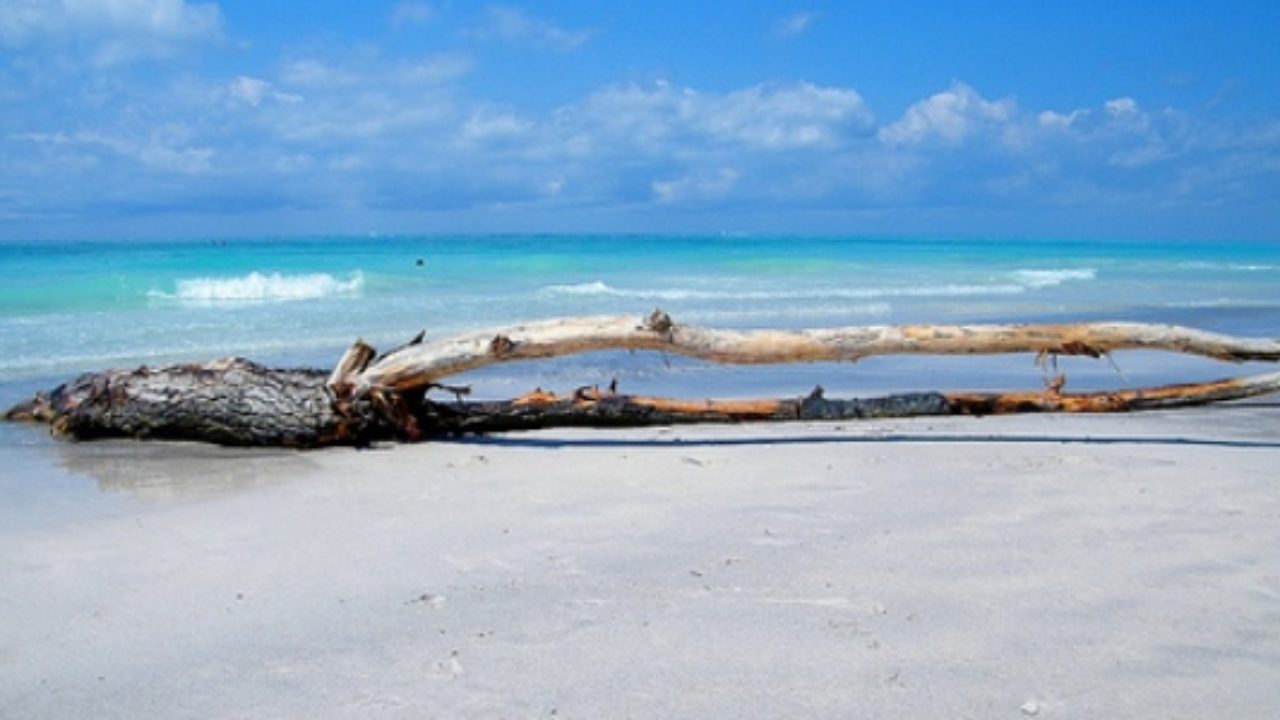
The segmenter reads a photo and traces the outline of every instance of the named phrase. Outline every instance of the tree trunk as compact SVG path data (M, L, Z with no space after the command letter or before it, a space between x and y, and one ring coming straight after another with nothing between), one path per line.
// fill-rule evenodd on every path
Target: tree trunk
M440 435L566 426L637 426L682 423L811 420L1037 412L1112 412L1176 407L1251 397L1280 390L1280 373L1206 383L1098 393L1063 394L1061 376L1041 392L986 393L911 393L871 399L830 400L818 389L806 398L740 401L694 401L627 395L584 389L567 398L540 391L504 402L463 402L441 402L426 397L448 375L494 363L610 349L657 349L727 363L773 363L855 359L878 354L967 354L1026 352L1099 356L1124 348L1162 349L1230 360L1280 360L1280 342L1235 338L1179 327L1112 323L1032 326L920 326L741 332L676 326L667 314L657 311L646 318L567 318L423 344L421 336L381 357L361 340L346 352L333 371L271 369L240 359L149 369L88 374L10 410L6 419L50 421L56 433L83 439L112 436L197 440L223 444L309 447L364 444L387 439L413 441Z
M300 447L361 443L394 435L381 416L364 404L348 414L339 413L325 382L324 371L270 369L242 359L234 358L207 363L87 374L9 410L5 419L50 422L55 433L78 439L124 437L204 441L228 445L258 445Z
M110 437L193 440L229 445L305 447L363 445L380 440L415 441L434 437L558 427L632 427L700 423L809 421L1052 412L1115 412L1180 407L1247 398L1280 390L1280 373L1208 383L1100 393L1066 394L1053 391L1002 393L907 393L867 399L826 399L820 387L805 398L720 401L696 401L618 394L584 388L567 397L539 391L506 402L429 401L422 393L350 404L333 402L322 370L272 370L237 358L205 364L89 374L9 411L5 418L49 421L57 433L78 439Z

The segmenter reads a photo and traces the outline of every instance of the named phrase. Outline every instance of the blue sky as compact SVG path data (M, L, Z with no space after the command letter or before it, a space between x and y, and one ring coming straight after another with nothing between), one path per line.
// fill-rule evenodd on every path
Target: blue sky
M873 3L550 2L540 3L116 0L0 0L0 237L188 237L317 233L576 232L723 232L1067 237L1280 239L1280 2Z

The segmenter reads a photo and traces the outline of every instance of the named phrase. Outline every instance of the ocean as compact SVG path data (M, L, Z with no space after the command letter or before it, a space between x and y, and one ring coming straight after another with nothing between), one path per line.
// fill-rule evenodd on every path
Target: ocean
M0 402L6 406L39 387L49 387L84 371L243 356L270 364L330 367L350 342L361 337L384 349L398 345L422 330L436 338L460 331L561 315L631 313L640 316L659 306L680 322L734 328L791 328L866 324L1028 322L1123 320L1181 324L1240 335L1280 337L1280 245L1224 242L1164 242L711 236L512 236L276 237L224 241L0 242ZM852 365L722 369L692 360L643 354L607 353L496 368L466 378L483 397L513 396L539 386L558 391L618 379L624 391L702 396L795 395L821 383L830 391L860 394L906 389L1036 388L1043 375L1030 358L876 358ZM1109 362L1076 358L1065 362L1071 390L1238 375L1243 369L1164 354L1134 353Z
M870 238L581 236L367 237L115 242L0 242L0 405L6 406L86 371L242 356L272 365L331 367L351 341L361 337L386 350L425 330L434 338L465 330L562 315L648 312L659 306L680 322L735 328L788 328L875 324L1125 320L1181 324L1246 336L1280 337L1280 246L1230 243L1162 243ZM795 397L821 384L830 397L862 397L907 390L1037 389L1046 376L1029 355L990 357L885 357L844 364L726 367L661 354L616 352L498 366L457 378L482 398L512 397L538 387L560 392L618 380L620 391L686 397ZM13 532L132 512L134 498L177 498L229 492L260 476L248 470L256 462L284 462L284 457L144 445L76 444L52 440L45 428L0 422L0 526ZM1063 358L1070 391L1210 379L1267 370L1161 353L1117 353L1115 361Z

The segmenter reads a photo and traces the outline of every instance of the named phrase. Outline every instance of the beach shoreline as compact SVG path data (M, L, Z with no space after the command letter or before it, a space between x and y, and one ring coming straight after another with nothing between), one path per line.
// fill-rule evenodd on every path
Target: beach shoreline
M1035 416L531 432L456 442L298 453L159 443L61 443L42 439L39 428L8 429L29 451L17 468L54 489L20 495L19 480L5 480L9 514L51 513L52 521L6 523L0 541L0 705L19 716L448 717L746 717L862 715L881 717L1266 717L1280 702L1280 649L1275 613L1280 596L1280 498L1272 481L1280 449L1280 405L1264 400L1168 412L1107 416Z

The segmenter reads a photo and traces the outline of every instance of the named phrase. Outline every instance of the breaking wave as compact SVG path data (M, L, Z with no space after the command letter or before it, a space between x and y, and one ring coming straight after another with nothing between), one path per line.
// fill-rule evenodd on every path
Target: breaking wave
M1280 270L1280 265L1266 264L1234 263L1216 263L1199 261L1178 263L1176 267L1180 269L1249 272L1268 272Z
M754 300L759 301L821 299L869 299L889 297L904 297L957 296L991 294L1015 294L1026 289L1019 285L950 285L923 287L850 289L842 288L817 288L793 291L727 291L666 288L644 289L618 288L599 281L581 284L544 286L541 291L543 295L597 296L665 300Z
M222 278L209 277L177 280L174 293L151 291L149 297L195 303L236 303L305 300L334 296L356 296L362 292L364 284L363 274L357 271L344 280L325 273L290 275L278 273L263 274L255 271L243 276Z
M1096 270L1091 268L1083 268L1079 269L1026 269L1018 270L1013 273L1015 280L1031 289L1037 289L1055 286L1070 281L1088 281L1096 278Z
M586 296L631 298L674 301L685 300L751 300L756 301L830 299L860 300L890 298L962 297L992 295L1013 295L1055 286L1072 281L1086 281L1096 279L1096 270L1089 268L1076 269L1022 269L1014 271L1009 275L1009 281L984 284L953 284L863 288L815 287L799 290L708 290L673 288L636 289L615 287L601 281L543 286L541 294L551 296Z
M868 302L864 303L791 306L781 306L762 309L726 310L694 310L680 313L688 320L703 322L743 322L752 323L828 316L832 317L865 316L887 316L893 311L892 305L886 302Z

